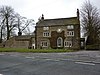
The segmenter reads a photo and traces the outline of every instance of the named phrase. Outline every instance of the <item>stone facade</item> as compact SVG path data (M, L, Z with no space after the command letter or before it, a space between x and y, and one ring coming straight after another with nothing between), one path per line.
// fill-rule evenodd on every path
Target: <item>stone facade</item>
M21 35L23 36L18 36L12 37L4 43L3 44L4 47L9 48L35 48L35 35Z
M52 19L44 19L44 18L43 14L42 17L37 23L35 29L36 27L35 42L36 40L35 44L37 49L40 48L54 48L54 49L58 48L62 48L69 49L67 48L74 49L80 49L80 26L79 15L79 11L77 11L77 17L64 18Z

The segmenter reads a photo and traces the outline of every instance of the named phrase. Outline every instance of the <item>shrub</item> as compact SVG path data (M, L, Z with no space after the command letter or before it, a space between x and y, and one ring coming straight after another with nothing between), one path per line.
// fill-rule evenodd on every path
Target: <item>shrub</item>
M87 45L86 47L86 50L99 50L99 44L95 44L91 45Z

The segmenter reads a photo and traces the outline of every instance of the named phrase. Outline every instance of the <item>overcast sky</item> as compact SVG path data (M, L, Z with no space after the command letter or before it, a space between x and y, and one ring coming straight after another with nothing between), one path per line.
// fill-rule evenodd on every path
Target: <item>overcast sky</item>
M15 12L17 12L22 16L26 17L30 19L34 19L35 21L36 22L41 15L44 14L44 16L46 19L59 18L72 17L76 16L76 11L78 7L80 9L83 3L84 2L87 0L0 0L0 5L7 5L12 7L13 9L14 7ZM95 5L99 10L100 8L99 9L100 4L100 0L90 0L91 3Z

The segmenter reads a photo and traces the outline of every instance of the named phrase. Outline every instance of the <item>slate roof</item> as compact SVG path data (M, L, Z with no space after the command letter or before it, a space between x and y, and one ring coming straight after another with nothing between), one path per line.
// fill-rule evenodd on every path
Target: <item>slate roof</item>
M31 39L31 38L35 38L35 35L23 35L21 36L15 36L15 40L18 41L18 40L21 41L19 40L26 41L27 41Z
M78 21L77 17L72 17L68 18L63 18L51 19L47 19L41 20L37 22L36 26L51 26L62 25L75 24L79 24L79 19Z

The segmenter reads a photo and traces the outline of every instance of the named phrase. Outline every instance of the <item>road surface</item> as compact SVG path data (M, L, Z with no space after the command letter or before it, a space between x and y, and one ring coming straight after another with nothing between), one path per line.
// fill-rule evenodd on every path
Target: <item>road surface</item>
M14 52L10 53L0 53L0 75L100 75L100 52L98 51L81 51L77 52L61 53L12 53Z

